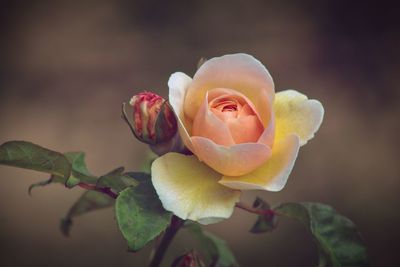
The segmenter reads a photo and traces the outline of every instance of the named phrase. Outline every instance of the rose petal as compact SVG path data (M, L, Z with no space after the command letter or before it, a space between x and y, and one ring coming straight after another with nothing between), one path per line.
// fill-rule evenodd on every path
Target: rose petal
M274 84L271 76L265 66L252 56L245 54L234 54L213 58L207 61L198 69L188 90L186 96L184 103L184 110L186 115L193 120L202 102L207 91L216 88L228 88L236 90L248 97L255 106L260 115L264 116L269 113L270 107L270 103L273 103L274 93ZM269 121L269 117L262 117L262 121L265 127Z
M226 123L219 119L213 112L209 110L208 103L208 96L206 93L203 103L197 113L192 126L192 136L201 136L210 139L216 143L222 145L229 146L235 144L235 143L228 128Z
M179 132L183 142L191 151L192 147L189 134L190 128L190 123L188 123L187 119L184 114L183 110L184 106L184 101L187 89L192 80L189 76L181 72L176 72L170 76L168 83L169 91L169 102L178 118L178 122Z
M249 116L238 118L232 118L228 119L227 123L227 127L228 127L233 139L235 144L246 143L256 143L259 138L264 131L263 127L256 115L249 115Z
M300 137L300 145L306 144L308 140L312 139L315 133L319 128L322 122L324 113L324 109L321 103L316 100L310 100L304 95L294 90L286 90L276 94L275 101L273 107L275 113L276 127L275 137L277 141L285 138L288 134L295 133Z
M273 111L271 112L272 114L271 119L268 126L266 127L258 140L258 143L262 143L272 148L273 146L275 135L275 117Z
M225 176L218 182L228 187L235 189L246 190L259 189L271 191L280 191L285 185L292 169L297 156L300 145L298 136L293 134L294 135L289 135L285 138L274 144L271 157L260 167L251 173L241 176L234 177L230 176Z
M259 113L254 105L251 101L251 100L241 93L237 91L231 89L221 88L218 88L207 91L208 97L208 99L210 103L218 99L219 98L228 97L235 98L238 102L242 102L241 104L245 108L244 112L250 114L255 114L259 119L262 123L264 125L268 125L263 123L264 120L269 123L271 116L271 111L268 105L268 110L264 111L266 112L262 114Z
M202 161L218 172L224 174L224 175L237 176L243 175L256 169L268 160L267 159L271 156L271 149L266 145L258 143L246 143L233 145L229 147L219 145L206 138L195 136L191 138L195 155Z
M230 189L219 184L218 181L221 175L202 163L194 156L187 156L176 153L169 153L153 161L151 170L152 176L152 181L158 195L165 209L172 212L177 216L184 220L189 219L205 224L214 223L231 216L236 202L239 202L240 191Z
M256 114L256 111L253 110L250 105L246 103L241 109L238 115L239 118L254 114Z
M227 112L221 111L217 109L213 108L211 108L211 112L218 118L222 121L225 122L226 122L231 118L236 118L237 116L237 111Z

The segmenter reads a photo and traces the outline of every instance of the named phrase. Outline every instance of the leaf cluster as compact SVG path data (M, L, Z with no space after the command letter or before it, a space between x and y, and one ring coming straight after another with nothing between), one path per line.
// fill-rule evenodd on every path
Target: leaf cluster
M21 141L4 142L0 147L0 164L39 171L50 174L50 178L31 185L28 193L34 188L56 183L61 184L70 189L78 186L87 190L80 196L61 220L60 229L65 236L69 235L74 218L92 211L109 207L114 207L117 224L123 236L126 240L130 251L138 251L150 242L163 233L176 232L183 223L174 229L174 220L180 220L164 209L151 183L151 175L144 172L125 172L124 167L119 167L101 176L96 176L90 173L85 162L85 154L81 152L59 153L29 142ZM282 217L292 218L303 224L312 235L319 252L319 267L356 267L369 266L367 254L361 236L353 222L338 213L330 206L318 203L285 203L272 207L264 200L257 198L252 207L241 207L251 212L258 214L257 220L251 228L250 232L257 234L273 231L278 225L278 220ZM238 266L236 259L224 240L202 229L196 222L186 222L184 227L193 235L200 245L201 253L190 251L175 260L172 266L192 266L231 267Z

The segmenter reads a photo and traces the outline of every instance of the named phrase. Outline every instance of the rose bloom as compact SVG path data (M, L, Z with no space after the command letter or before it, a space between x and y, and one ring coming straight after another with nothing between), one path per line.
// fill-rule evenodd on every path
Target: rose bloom
M324 110L320 102L316 100L310 100L304 95L294 90L288 90L275 93L273 80L265 66L252 56L245 54L234 54L210 59L201 66L192 78L181 72L173 73L169 80L169 100L178 119L179 132L184 144L194 155L185 155L177 153L168 153L154 161L152 165L152 182L164 207L180 218L193 220L205 224L217 222L231 215L242 190L255 190L279 191L284 187L295 162L300 147L313 137L322 122Z

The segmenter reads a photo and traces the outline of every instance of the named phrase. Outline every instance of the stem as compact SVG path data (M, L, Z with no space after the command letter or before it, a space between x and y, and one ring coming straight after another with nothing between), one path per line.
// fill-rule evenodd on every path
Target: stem
M236 207L244 210L248 212L260 215L267 215L271 216L276 215L276 212L274 210L270 209L263 209L265 210L255 208L244 203L240 202L238 202L237 204L236 202Z
M179 230L182 225L183 225L184 221L179 218L173 215L172 220L170 226L166 229L165 233L154 254L148 266L149 267L159 267L167 250L171 242L176 234Z
M92 190L100 192L105 194L109 196L114 199L116 199L118 196L118 194L114 193L111 189L106 187L102 188L98 187L95 185L83 183L79 183L78 186L87 190Z

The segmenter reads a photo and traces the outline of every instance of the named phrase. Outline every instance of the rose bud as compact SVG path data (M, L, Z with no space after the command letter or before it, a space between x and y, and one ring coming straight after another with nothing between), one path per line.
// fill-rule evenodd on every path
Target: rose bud
M150 145L154 145L168 142L174 137L177 131L177 123L176 118L168 102L159 95L149 92L143 92L131 97L130 104L133 108L133 131L136 137L141 141Z
M199 257L198 254L193 251L191 251L179 257L172 263L172 267L202 267L206 266L204 264Z

